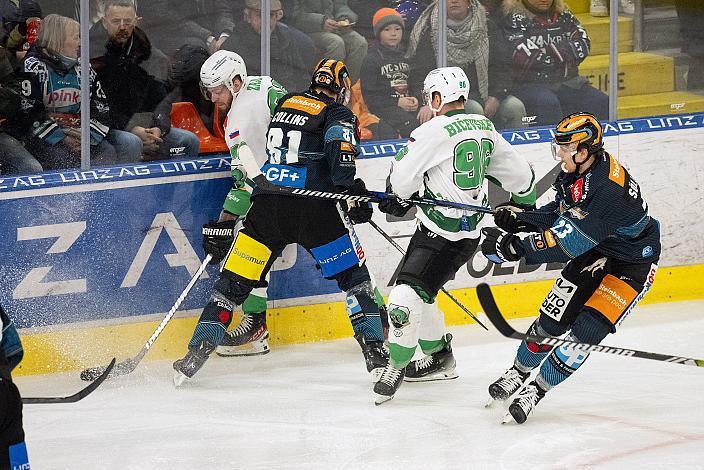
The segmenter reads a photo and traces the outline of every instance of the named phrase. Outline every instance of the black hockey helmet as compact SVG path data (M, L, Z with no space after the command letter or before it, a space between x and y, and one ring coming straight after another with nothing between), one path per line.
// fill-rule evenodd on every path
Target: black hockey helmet
M334 93L337 97L336 102L347 105L351 92L352 85L346 65L341 60L327 59L323 59L315 66L312 77L310 88L324 88Z

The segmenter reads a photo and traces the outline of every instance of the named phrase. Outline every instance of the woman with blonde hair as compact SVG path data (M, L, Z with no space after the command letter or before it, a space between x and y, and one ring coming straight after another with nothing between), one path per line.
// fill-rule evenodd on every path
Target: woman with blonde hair
M20 79L23 97L23 105L17 120L18 132L29 150L42 165L44 170L71 168L79 167L81 159L80 115L80 32L79 23L68 17L50 14L43 19L35 42L24 59ZM99 164L108 164L112 163L138 160L139 156L120 152L121 143L129 137L129 133L109 130L109 106L104 91L92 68L90 74L90 140L92 161ZM112 133L111 144L105 137Z

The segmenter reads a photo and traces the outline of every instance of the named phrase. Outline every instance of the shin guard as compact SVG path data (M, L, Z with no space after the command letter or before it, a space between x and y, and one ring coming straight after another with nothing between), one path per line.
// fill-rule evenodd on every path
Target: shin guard
M369 281L364 281L352 287L346 291L346 309L355 334L363 337L367 343L377 341L384 341L383 333L379 309L375 301L373 289Z
M390 326L389 340L390 362L394 368L403 369L412 359L419 339L421 322L426 304L418 295L412 287L406 284L399 284L393 288L389 296L388 303Z

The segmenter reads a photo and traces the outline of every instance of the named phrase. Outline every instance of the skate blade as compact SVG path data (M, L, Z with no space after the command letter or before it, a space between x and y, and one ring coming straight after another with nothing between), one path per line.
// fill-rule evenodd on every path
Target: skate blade
M490 397L487 402L486 402L484 406L485 408L489 408L493 406L493 405L496 401L494 398Z
M394 395L389 396L376 394L375 402L374 402L376 406L378 406L391 400L394 398Z
M179 387L188 379L188 377L182 373L178 371L174 371L173 382L174 382L174 386L178 388Z
M218 356L225 357L235 357L248 356L263 355L270 352L270 348L268 345L268 341L264 340L260 340L255 343L250 343L238 346L228 346L218 345L215 351Z
M409 382L424 382L435 381L450 380L458 378L458 374L453 370L440 373L431 374L427 376L415 378L406 376L404 377L404 381Z

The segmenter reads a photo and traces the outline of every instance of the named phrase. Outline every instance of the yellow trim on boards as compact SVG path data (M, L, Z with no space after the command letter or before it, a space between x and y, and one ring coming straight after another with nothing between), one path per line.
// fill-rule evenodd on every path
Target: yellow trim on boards
M26 356L15 371L16 376L78 370L106 363L114 356L121 360L136 355L159 323L158 321L80 328L73 328L47 333L21 334ZM271 345L277 345L330 340L352 336L352 330L345 312L344 301L323 304L269 309L267 318ZM658 270L653 287L641 304L699 299L704 298L704 284L698 281L704 276L704 265L694 265L663 268ZM507 318L535 316L544 297L552 285L552 281L537 281L516 284L494 285L493 289L498 303ZM197 320L197 315L186 318L176 318L172 320L152 347L145 360L174 359L183 355ZM474 322L442 293L438 297L439 307L445 314L447 325L460 325ZM472 312L481 310L473 288L452 290L452 294ZM239 319L235 318L232 323L237 324Z

